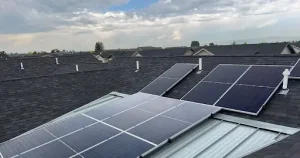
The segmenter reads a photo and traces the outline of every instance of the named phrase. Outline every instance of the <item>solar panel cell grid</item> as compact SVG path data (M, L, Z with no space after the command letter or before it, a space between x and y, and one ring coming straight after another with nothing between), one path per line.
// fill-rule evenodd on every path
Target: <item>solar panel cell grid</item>
M174 65L169 69L140 91L142 92L157 95L162 95L172 88L180 81L186 76L194 69L197 67L197 64L178 63Z
M231 85L232 84L227 84L208 82L201 82L196 86L188 93L181 99L184 100L200 103L211 105L212 105L228 90Z
M114 103L108 103L100 107L96 107L87 112L82 113L79 115L72 117L60 122L55 122L50 126L46 126L50 131L40 130L40 135L35 138L24 140L23 144L30 144L26 149L17 150L13 153L6 152L12 150L9 147L16 149L17 142L24 139L17 138L15 142L11 141L0 145L0 151L4 154L4 158L18 155L24 151L28 151L20 156L23 157L83 157L137 157L141 155L152 148L185 129L192 126L194 122L200 121L208 117L219 110L220 108L211 106L211 107L194 103L189 103L179 100L160 97L144 103L145 105L130 105L131 109L126 108L121 110L115 106L123 107L123 105ZM96 117L102 118L106 116L112 115L114 112L114 116L101 120L97 119ZM134 98L138 100L138 96L145 96L139 92ZM57 132L58 128L63 128L62 133ZM136 109L140 106L145 110ZM74 127L68 125L74 123ZM54 133L59 137L53 137ZM134 104L138 102L132 100ZM70 129L65 129L64 125ZM165 113L169 111L171 113ZM191 113L189 116L187 113ZM36 136L36 134L31 135Z

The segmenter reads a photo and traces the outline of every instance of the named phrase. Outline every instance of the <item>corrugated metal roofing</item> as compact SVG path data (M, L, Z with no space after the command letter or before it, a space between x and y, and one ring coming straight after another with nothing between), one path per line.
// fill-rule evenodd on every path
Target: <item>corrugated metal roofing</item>
M193 130L187 133L172 143L166 146L159 150L150 157L155 158L184 158L199 158L206 157L212 158L231 157L229 158L241 157L271 144L282 139L287 137L291 131L296 132L296 129L287 128L288 130L284 129L279 129L283 127L278 125L279 131L273 131L243 124L225 120L218 118L211 118ZM282 133L282 131L288 131L287 133ZM243 118L242 122L246 120ZM271 128L274 129L275 125Z

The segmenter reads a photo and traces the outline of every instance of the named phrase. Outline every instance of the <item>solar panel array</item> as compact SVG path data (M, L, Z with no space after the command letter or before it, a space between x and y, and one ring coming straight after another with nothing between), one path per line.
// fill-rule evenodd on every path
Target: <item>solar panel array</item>
M283 78L282 73L285 69L290 69L290 66L285 66L257 65L238 65L220 64L209 74L201 81L190 91L181 99L220 107L229 110L249 114L256 115L260 112L262 108L278 88L281 83Z
M162 95L172 88L174 86L179 82L186 76L194 69L197 67L197 64L182 63L178 63L174 65L169 69L157 78L144 88L140 91L142 92L157 95Z
M290 78L299 79L300 79L300 59L298 59L298 60L294 66L291 71Z
M45 158L78 157L92 158L97 157L133 157L135 158L139 156L160 144L166 143L169 138L197 124L220 110L220 108L196 103L173 99L142 93L138 93L127 97L107 104L103 106L97 107L83 111L73 116L60 121L55 122L6 142L0 145L0 151L4 158L11 157L23 158L41 157Z

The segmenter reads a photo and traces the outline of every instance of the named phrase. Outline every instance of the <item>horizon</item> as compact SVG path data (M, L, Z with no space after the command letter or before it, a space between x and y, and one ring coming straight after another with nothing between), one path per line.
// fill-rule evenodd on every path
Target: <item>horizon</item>
M32 51L49 51L53 49L65 50L88 51L93 50L96 42L99 41L103 42L106 49L131 48L135 48L141 46L168 47L181 46L190 46L190 41L199 41L201 46L212 42L218 44L229 44L235 41L239 44L247 41L248 44L266 42L270 43L287 41L300 40L299 28L300 24L299 16L300 14L300 1L296 0L284 0L264 1L256 0L252 1L222 0L209 1L197 0L190 1L170 0L150 0L145 2L136 0L92 0L87 2L78 0L62 0L58 2L33 0L20 2L17 0L3 1L0 6L0 47L0 51L24 53Z

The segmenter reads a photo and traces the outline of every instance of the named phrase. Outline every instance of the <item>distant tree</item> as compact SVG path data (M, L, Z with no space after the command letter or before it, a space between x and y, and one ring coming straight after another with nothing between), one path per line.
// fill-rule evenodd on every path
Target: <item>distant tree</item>
M215 46L215 44L213 43L209 43L209 46Z
M100 53L104 51L104 46L102 42L96 42L95 47L95 52L99 54Z
M244 45L247 45L247 42L244 42Z
M57 49L53 49L52 48L51 53L58 53L61 52Z
M236 45L236 43L237 42L233 41L232 45Z
M5 51L1 51L0 54L0 58L8 58L10 56L7 55Z
M192 41L191 43L191 47L199 47L200 45L199 41Z

